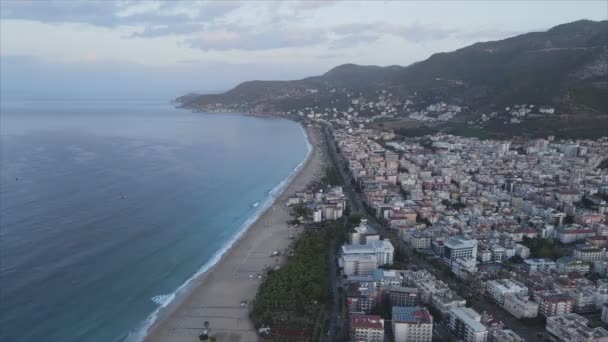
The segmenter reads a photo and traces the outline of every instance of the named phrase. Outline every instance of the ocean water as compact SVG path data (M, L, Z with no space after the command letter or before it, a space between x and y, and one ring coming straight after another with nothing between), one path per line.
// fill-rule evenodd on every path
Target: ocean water
M1 102L0 111L0 340L16 342L35 341L122 341L139 339L159 308L173 298L173 294L190 279L210 266L247 225L271 202L278 189L304 160L310 148L301 127L292 121L221 114L199 114L173 108L167 101L84 101L65 101Z

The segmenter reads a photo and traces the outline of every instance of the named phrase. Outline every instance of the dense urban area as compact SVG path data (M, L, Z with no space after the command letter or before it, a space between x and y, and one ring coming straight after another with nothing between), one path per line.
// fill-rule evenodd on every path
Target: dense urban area
M253 313L254 320L266 337L277 340L428 341L608 341L608 282L605 278L608 270L608 204L607 138L596 140L556 140L552 137L527 140L483 140L443 134L405 137L377 128L365 128L346 112L327 120L324 116L306 115L305 124L319 126L325 133L331 163L322 182L290 199L295 224L303 224L307 231L295 244L293 260L262 286ZM330 291L317 286L333 287Z

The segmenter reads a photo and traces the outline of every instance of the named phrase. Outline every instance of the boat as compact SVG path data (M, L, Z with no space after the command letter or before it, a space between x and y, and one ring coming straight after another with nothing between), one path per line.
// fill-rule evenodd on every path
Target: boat
M253 208L257 207L259 205L259 201L257 201L251 205Z

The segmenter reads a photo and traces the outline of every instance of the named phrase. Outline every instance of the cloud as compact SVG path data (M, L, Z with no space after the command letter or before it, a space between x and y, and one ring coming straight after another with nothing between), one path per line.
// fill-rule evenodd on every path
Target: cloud
M170 25L164 25L146 26L143 30L139 32L135 32L127 37L132 38L152 38L165 36L172 35L184 35L193 33L201 31L205 27L202 24L185 22L186 23L178 23Z
M335 39L331 42L330 49L339 49L353 47L366 44L372 44L379 40L380 35L374 34L358 34L354 35L350 35Z
M397 26L388 26L385 30L385 32L401 37L407 41L416 43L433 40L443 40L448 38L456 32L456 30L443 28L430 25L420 24L411 24L413 25Z
M468 40L494 40L503 39L521 34L524 32L518 31L501 30L491 29L480 29L482 30L470 31L462 32L455 35L456 39L457 38Z
M343 35L363 35L367 41L371 41L372 36L380 37L384 35L391 35L400 37L410 42L418 43L426 41L447 39L457 32L456 30L443 28L441 27L418 23L407 25L397 25L379 22L361 23L341 25L332 29L332 32Z
M0 11L0 18L5 19L27 20L53 24L62 23L81 23L103 27L112 28L123 25L143 27L143 31L132 36L135 37L156 37L164 35L189 34L201 29L206 24L224 16L242 6L243 2L235 1L189 1L185 0L167 1L136 1L132 0L114 1L110 0L106 1L51 0L45 1L23 0L25 1L7 1L2 3L2 11Z
M64 1L50 0L48 1L3 1L0 13L0 18L5 19L16 19L38 21L45 23L60 23L64 22L83 23L87 23L98 26L112 27L118 24L121 19L115 15L118 8L118 2L108 1L109 2L93 1L88 2L82 1Z
M255 32L241 30L227 30L205 31L198 34L195 38L185 41L190 47L199 49L204 51L215 50L265 50L316 45L326 40L324 33L320 30L275 30Z
M330 59L343 58L345 55L341 53L326 53L322 54L315 56L320 59Z
M321 8L333 6L339 2L339 0L308 0L304 1L290 2L289 4L296 12L301 11L317 10Z
M187 39L186 44L191 47L205 51L214 50L265 50L294 47L314 46L325 44L331 49L341 49L363 45L373 44L383 37L388 35L397 36L414 43L447 39L457 31L422 24L402 25L394 25L378 22L372 23L360 23L339 25L322 28L308 28L290 29L288 24L284 26L274 25L263 31L252 31L235 25L225 26L221 29L214 30L210 29L198 33L195 38ZM146 34L151 35L153 31Z

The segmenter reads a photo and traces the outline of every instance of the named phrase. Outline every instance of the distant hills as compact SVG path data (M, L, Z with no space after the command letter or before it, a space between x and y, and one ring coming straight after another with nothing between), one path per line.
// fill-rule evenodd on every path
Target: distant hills
M201 110L224 108L272 114L297 109L328 106L346 108L353 97L370 98L382 90L392 94L393 101L402 102L410 99L420 108L439 101L462 106L468 110L459 120L434 126L442 128L477 119L480 115L518 104L535 104L555 107L558 114L546 130L541 127L537 130L539 134L559 132L561 126L575 129L576 121L597 129L596 120L607 132L597 134L608 135L608 21L593 21L584 20L552 27L549 31L528 33L498 41L476 43L452 52L438 53L423 61L407 66L363 66L352 64L339 65L322 75L291 81L255 81L245 82L224 93L203 95L190 94L177 99L184 107ZM487 122L485 130L500 129L498 122ZM396 116L394 127L399 127L398 121L407 118Z

